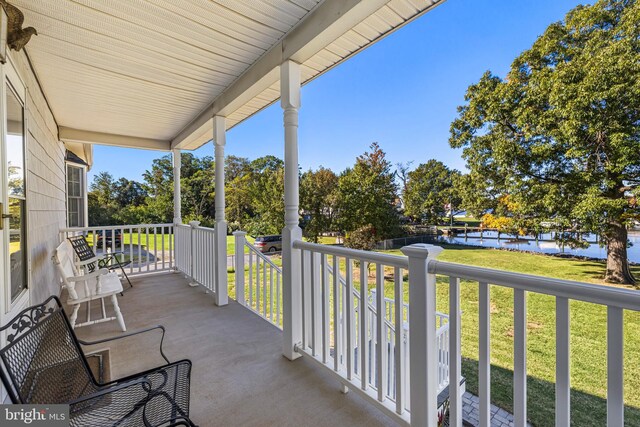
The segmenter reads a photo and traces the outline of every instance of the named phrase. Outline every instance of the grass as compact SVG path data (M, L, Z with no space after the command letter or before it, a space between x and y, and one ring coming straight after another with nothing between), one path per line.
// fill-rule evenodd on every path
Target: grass
M573 426L606 426L606 307L593 304L571 301L572 392L571 396ZM534 426L553 426L555 405L555 298L529 292L527 301L528 311L527 359L528 367L528 415ZM603 284L604 262L564 259L541 255L448 245L438 259L445 261L598 284ZM513 290L492 285L491 297L492 403L512 412L513 356ZM640 425L640 368L636 361L640 354L640 313L625 311L625 359L625 380L624 389L626 426ZM461 281L463 375L467 378L467 389L475 394L478 390L478 283ZM448 278L437 277L437 309L442 312L448 312ZM229 295L235 298L234 273L229 273ZM385 280L385 294L393 299L393 283ZM354 269L354 287L359 290L359 268ZM276 265L281 265L281 257L274 255L271 259ZM635 273L640 276L640 267L634 266ZM385 276L392 275L392 271L385 269ZM248 272L245 272L245 283L248 283ZM344 275L344 259L340 267ZM409 288L405 285L405 299ZM400 251L387 251L399 255ZM264 307L262 299L259 308Z
M579 426L606 426L606 307L595 304L571 301L571 348L572 390L571 399L573 424ZM528 412L531 422L536 426L553 426L555 405L555 298L529 292L527 304L528 316L527 353L528 383ZM439 260L591 283L603 283L604 263L600 262L564 259L540 255L455 246L447 246L445 251L439 256ZM512 411L513 361L513 291L504 287L491 286L491 322L492 402L505 409ZM636 360L640 355L640 312L625 312L624 338L625 342L625 424L631 426L640 425L640 369ZM478 393L478 284L473 282L461 281L463 374L466 378L469 391ZM447 313L449 292L448 278L437 277L437 309ZM635 266L635 273L640 275L640 267Z

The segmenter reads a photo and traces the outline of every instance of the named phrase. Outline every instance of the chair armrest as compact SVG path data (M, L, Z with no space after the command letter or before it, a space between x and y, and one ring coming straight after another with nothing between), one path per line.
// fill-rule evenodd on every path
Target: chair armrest
M81 267L82 267L86 265L101 261L104 257L95 256L91 258L83 261L79 261L75 263L76 266Z
M149 378L141 377L130 381L108 387L103 388L96 392L81 397L70 402L70 426L101 425L103 423L111 425L114 420L129 421L126 425L142 425L144 406L148 400L152 384ZM110 404L117 401L117 405Z
M162 331L159 349L160 353L163 358L168 364L171 363L166 356L163 351L163 344L165 333L165 328L161 325L156 325L148 328L126 333L119 335L98 340L94 341L90 341L78 340L79 344L86 346L100 344L107 342L113 341L124 338L137 335L148 332L158 329Z
M108 269L104 268L100 268L102 269L97 270L92 273L86 274L81 276L77 276L69 277L66 280L70 282L81 282L94 278L96 278L101 275L107 274L109 273Z

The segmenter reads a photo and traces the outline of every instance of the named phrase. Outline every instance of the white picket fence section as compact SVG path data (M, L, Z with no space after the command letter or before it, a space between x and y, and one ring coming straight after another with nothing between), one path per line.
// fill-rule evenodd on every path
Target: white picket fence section
M136 225L127 225L65 228L60 230L62 239L79 235L84 235L95 253L99 255L107 253L115 253L121 262L131 261L124 267L127 275L132 276L142 274L169 271L174 268L174 224L138 224Z
M183 273L192 280L193 285L201 285L211 292L215 294L216 285L215 266L215 230L212 228L200 227L198 222L194 221L187 225L181 224L177 224L175 228L175 242L176 252L175 257L177 270Z

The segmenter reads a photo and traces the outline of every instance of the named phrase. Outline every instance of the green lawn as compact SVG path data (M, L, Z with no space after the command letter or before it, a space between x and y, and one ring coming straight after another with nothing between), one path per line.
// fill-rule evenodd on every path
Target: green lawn
M606 307L575 301L571 301L572 393L571 397L573 426L606 426ZM534 426L553 426L555 405L555 301L553 297L529 293L527 305L528 313L527 359L528 375L528 413ZM592 283L603 283L604 262L570 260L541 255L456 246L449 246L438 258L444 261ZM491 286L492 401L507 410L512 410L513 328L513 291L502 287ZM640 425L640 369L635 360L640 356L640 314L636 312L625 312L625 379L626 425L634 426ZM478 284L473 282L461 281L463 374L467 379L467 389L477 394L478 324ZM437 309L448 313L448 278L438 276L437 297ZM634 267L636 275L640 275L640 267Z
M598 305L572 301L571 306L572 392L572 410L573 426L601 426L606 424L606 308ZM530 293L528 297L528 414L534 426L554 426L555 337L555 301L552 297ZM448 246L438 259L445 261L593 283L602 283L605 263L556 258L540 255L458 246ZM512 407L513 329L513 290L491 286L492 400L497 405L511 411ZM478 284L464 280L461 285L462 329L463 374L467 379L467 389L477 394L478 322ZM640 369L635 360L640 356L640 313L625 312L625 379L626 425L635 426L640 425ZM448 312L448 278L438 277L437 285L438 311ZM234 274L229 273L230 296L235 297ZM385 281L385 295L393 297L392 282ZM359 270L354 268L354 287L359 288ZM277 265L281 265L281 257L270 257ZM634 267L635 273L640 276L640 267ZM340 267L344 273L344 260ZM391 270L386 270L385 275L389 276ZM374 270L370 277L372 286ZM400 251L388 251L399 255Z

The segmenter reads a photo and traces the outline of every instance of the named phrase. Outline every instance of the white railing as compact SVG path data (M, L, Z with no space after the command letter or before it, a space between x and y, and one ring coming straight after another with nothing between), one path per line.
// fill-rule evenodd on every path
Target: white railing
M257 249L246 240L244 232L235 232L235 267L236 301L253 311L279 328L282 328L282 269L267 256Z
M623 373L624 333L623 310L640 311L640 293L630 290L440 262L433 259L442 249L431 245L413 245L402 248L405 257L293 241L293 252L299 259L302 280L299 321L302 325L300 339L295 346L297 352L329 370L346 387L359 393L401 423L423 426L436 426L438 410L437 399L444 377L448 376L450 407L450 425L462 426L461 343L460 280L479 283L479 370L480 426L490 426L490 360L491 352L490 329L490 287L510 288L514 296L513 324L514 338L513 398L514 426L525 427L527 423L527 293L535 293L553 296L556 300L556 425L567 426L571 424L570 391L570 300L607 306L607 387L607 427L624 425ZM448 320L436 314L436 275L447 279L441 286L448 286ZM403 346L404 334L392 333L404 329L407 322L411 333L410 346ZM363 303L361 295L369 295L367 305L376 309L358 310ZM409 272L408 299L403 274ZM343 270L346 290L339 285ZM446 334L440 332L446 323ZM360 293L350 292L359 288Z
M490 330L490 286L513 289L514 297L514 389L513 402L515 426L526 426L527 414L527 293L535 293L553 296L556 301L556 353L555 410L556 426L567 426L571 424L570 389L570 300L592 303L607 307L607 427L624 426L623 373L624 333L623 310L640 311L640 293L631 290L508 272L455 264L431 260L428 265L429 276L442 275L448 277L450 313L459 313L460 301L460 279L479 283L479 376L480 426L489 426L490 414L490 355L491 351ZM450 349L451 359L450 376L460 371L460 315L450 317ZM460 425L462 402L452 393L451 405L452 425Z
M301 267L302 340L297 347L298 352L332 370L346 387L357 391L401 422L409 423L410 374L409 343L409 334L404 334L413 327L406 327L410 320L405 294L408 288L403 276L410 266L406 257L390 255L331 246L295 241L292 246L299 251ZM434 318L433 335L437 334L444 344L446 328L437 328ZM367 310L360 309L365 304L369 306ZM388 292L393 298L384 298ZM440 317L443 326L448 324ZM376 313L386 313L378 317Z
M175 225L175 245L176 249L175 258L176 269L184 274L192 280L192 286L201 285L214 294L216 293L216 280L215 267L216 263L215 250L215 232L214 228L200 227L198 221L192 221L189 225L179 224Z
M438 393L442 392L447 386L449 381L449 327L448 322L449 316L445 314L437 312L437 331L436 335L437 339L438 367ZM388 334L389 357L393 358L395 354L395 337L396 329L394 324L395 314L395 301L391 298L385 297L384 302L385 324L385 333ZM405 375L409 375L409 344L410 340L409 327L409 304L404 302L404 312L406 320L402 326L402 337L401 341L405 348L403 352L405 359L403 363L406 363ZM378 341L376 323L377 325L377 313L376 309L377 297L377 290L373 288L370 292L368 308L370 312L369 319L370 324L369 329L372 333L372 341L377 344ZM395 381L394 377L395 373L395 369L389 369L386 373L388 379L387 384L388 390L386 390L387 395L395 399ZM360 295L358 291L354 291L354 299L359 302ZM394 366L392 359L389 363L389 368ZM408 378L405 378L404 384L408 384ZM409 388L405 392L409 397Z
M126 225L66 228L61 230L61 238L65 238L80 235L84 235L96 255L111 253L115 254L122 264L126 264L124 268L127 275L132 275L168 271L174 268L174 228L173 224L139 224L135 225Z

